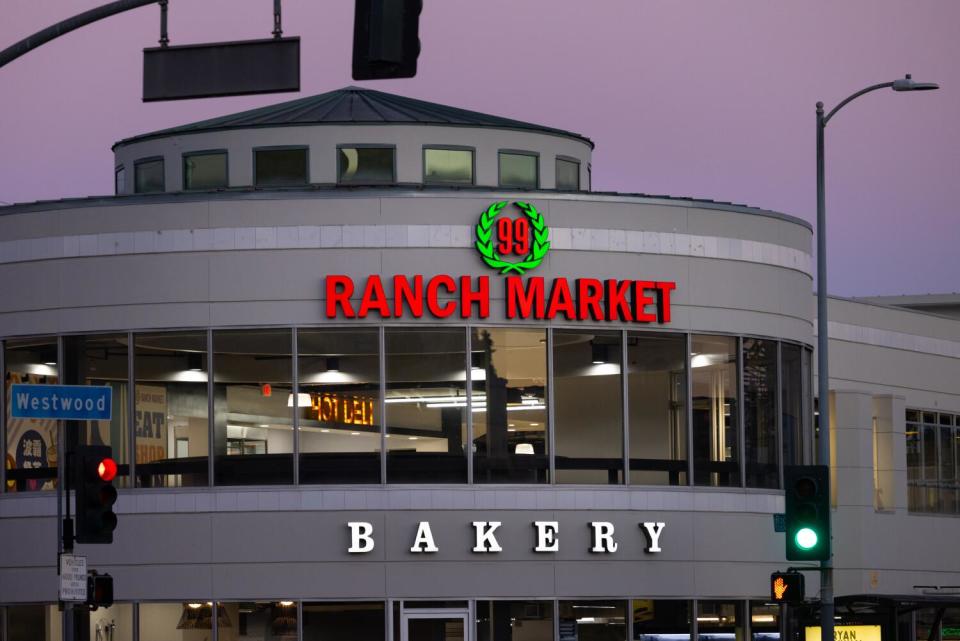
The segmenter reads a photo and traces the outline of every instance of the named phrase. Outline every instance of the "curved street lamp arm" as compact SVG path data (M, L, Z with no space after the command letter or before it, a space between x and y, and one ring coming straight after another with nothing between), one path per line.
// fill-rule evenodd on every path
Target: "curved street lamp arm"
M30 51L56 38L86 25L125 11L138 8L150 4L157 4L161 0L115 0L115 1L87 11L57 23L21 40L0 52L0 68Z
M867 93L877 90L887 88L892 88L895 84L892 82L886 82L867 87L849 96L832 109L822 120L822 125L826 126L827 123L840 109L853 100Z

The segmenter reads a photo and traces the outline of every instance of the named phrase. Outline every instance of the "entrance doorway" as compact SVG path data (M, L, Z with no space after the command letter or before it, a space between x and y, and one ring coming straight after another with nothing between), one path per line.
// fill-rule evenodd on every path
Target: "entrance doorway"
M462 609L443 608L433 609L409 609L403 608L401 612L401 619L400 623L401 631L400 641L471 641L469 630L469 612L466 608Z

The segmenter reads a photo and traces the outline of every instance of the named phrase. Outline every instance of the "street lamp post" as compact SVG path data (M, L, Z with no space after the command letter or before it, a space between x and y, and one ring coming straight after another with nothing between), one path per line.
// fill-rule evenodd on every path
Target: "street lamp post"
M819 465L830 465L830 435L827 294L824 151L824 134L826 125L839 110L854 99L872 91L888 88L898 92L932 90L939 89L939 84L915 82L908 73L905 78L869 86L849 96L825 115L823 102L816 102L816 117L817 137L816 141L817 219L817 325L818 332L817 351L818 367L819 433L817 456ZM832 572L832 560L821 561L821 641L834 641L834 606Z

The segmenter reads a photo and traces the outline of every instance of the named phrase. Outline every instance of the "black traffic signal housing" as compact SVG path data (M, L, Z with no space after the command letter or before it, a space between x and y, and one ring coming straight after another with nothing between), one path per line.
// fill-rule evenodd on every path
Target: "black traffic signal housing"
M74 486L76 495L76 541L82 543L112 543L114 531L117 525L117 518L113 510L113 506L117 499L117 491L112 484L116 473L116 464L112 457L112 449L108 446L78 445L73 455Z
M829 560L831 553L830 498L829 471L826 465L810 465L806 466L784 466L786 555L786 560Z
M113 603L114 596L112 575L106 574L99 574L96 570L88 571L87 586L87 599L86 604L90 610L95 610L99 607L109 608Z
M798 603L803 602L805 589L804 576L798 572L774 572L770 578L770 593L772 601L778 603Z
M364 80L415 77L417 69L417 60L420 53L419 21L423 0L356 0L352 66L352 75L355 80Z

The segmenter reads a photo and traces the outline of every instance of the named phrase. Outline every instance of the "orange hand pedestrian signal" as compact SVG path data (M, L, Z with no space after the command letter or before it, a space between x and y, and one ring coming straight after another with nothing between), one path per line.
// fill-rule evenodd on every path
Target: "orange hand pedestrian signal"
M782 598L786 592L788 588L782 577L777 577L773 584L773 588L775 600L779 601L784 599Z
M770 592L772 601L783 603L798 603L803 601L804 597L804 576L798 572L776 572L771 575Z

